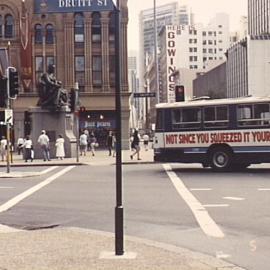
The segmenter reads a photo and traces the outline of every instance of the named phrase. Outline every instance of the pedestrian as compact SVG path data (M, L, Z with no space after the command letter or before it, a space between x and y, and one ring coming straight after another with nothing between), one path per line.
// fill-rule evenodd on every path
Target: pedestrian
M143 136L144 145L145 151L148 151L149 137L149 136L146 132Z
M113 156L114 158L116 155L116 137L114 133L112 136L112 142Z
M25 141L24 138L20 137L19 137L17 141L17 151L19 156L23 151L23 146Z
M109 153L109 157L110 156L112 155L113 143L113 136L112 131L109 131L109 133L107 137L107 145Z
M26 163L30 158L31 162L33 162L34 154L33 145L32 140L31 140L29 135L27 135L23 145L24 149L24 158Z
M63 160L64 156L65 158L64 142L65 142L63 137L60 133L58 136L58 139L56 141L56 145L55 143L56 149L56 157L59 159Z
M133 139L131 145L131 149L134 150L136 150L130 155L131 161L136 154L137 154L137 160L141 160L140 155L140 135L139 135L137 130L135 130L133 135Z
M2 161L5 161L7 153L7 138L6 140L5 136L2 136L2 138L0 142L0 149Z
M89 137L90 145L92 156L95 156L95 147L99 146L98 145L97 140L94 134L94 132L91 132L90 136Z
M88 144L87 139L87 135L85 132L81 134L79 140L80 150L80 154L82 157L83 153L85 157L86 156L87 146Z
M43 156L44 159L42 160L46 161L46 160L50 161L50 153L49 142L49 138L46 134L46 132L47 131L43 130L42 129L41 134L38 139L38 142L41 148Z

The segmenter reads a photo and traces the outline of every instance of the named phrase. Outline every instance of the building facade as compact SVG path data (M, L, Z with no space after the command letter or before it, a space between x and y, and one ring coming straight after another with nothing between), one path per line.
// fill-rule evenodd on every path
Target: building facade
M127 31L128 17L127 0L120 1L121 9L121 24L122 56L115 56L115 32L114 15L112 11L113 1L99 1L94 4L89 1L83 1L78 4L69 1L41 0L27 0L23 1L13 0L7 0L0 4L0 47L8 47L11 65L17 68L20 75L20 92L18 98L12 103L15 113L15 121L14 128L15 138L27 135L31 128L30 118L27 114L29 107L36 106L38 98L38 82L40 77L47 69L49 64L54 64L56 68L56 78L61 81L64 88L68 90L74 87L75 83L79 82L79 93L81 110L80 117L80 129L86 129L93 130L100 139L100 145L104 143L107 132L115 129L115 57L121 57L122 76L121 83L122 107L123 146L128 147L129 113L130 115L129 104L128 77L127 60Z

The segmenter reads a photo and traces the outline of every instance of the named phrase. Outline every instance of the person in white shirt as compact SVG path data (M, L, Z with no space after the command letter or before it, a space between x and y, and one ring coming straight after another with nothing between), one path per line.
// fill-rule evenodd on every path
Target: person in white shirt
M22 153L23 147L25 141L24 138L20 137L19 136L17 143L17 147L18 155L20 155Z
M49 162L50 160L50 155L49 142L49 138L46 134L46 132L47 131L43 130L42 129L41 134L38 139L38 142L41 147L42 153L43 153L44 161L48 160Z
M6 158L7 152L7 140L4 135L3 137L2 135L2 138L0 142L0 151L2 160L3 162Z
M85 157L86 155L87 148L88 142L88 137L86 133L84 131L84 133L80 135L79 143L80 145L80 154L82 157L83 153Z
M145 133L143 136L144 145L145 151L148 151L149 137L149 135Z
M60 133L60 135L58 135L58 139L56 141L56 145L55 143L56 149L56 156L57 158L62 160L65 156L64 143L65 142L63 137Z
M23 145L23 146L25 150L24 152L25 158L25 162L26 162L30 159L32 163L33 159L33 146L32 139L31 141L29 134L28 136L27 134L26 139Z

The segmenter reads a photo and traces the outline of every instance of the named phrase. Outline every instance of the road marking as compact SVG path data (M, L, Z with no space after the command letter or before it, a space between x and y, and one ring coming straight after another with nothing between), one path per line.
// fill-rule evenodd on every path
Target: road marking
M205 234L212 237L221 238L225 237L224 233L222 231L212 218L210 216L207 211L203 206L195 197L186 187L182 181L176 174L177 173L173 172L171 166L168 164L163 164L164 169L175 187L178 192L189 207L194 215L198 223Z
M42 171L41 172L40 174L42 175L47 173L53 170L54 170L60 166L54 166L52 167L51 167Z
M207 208L222 207L229 207L229 204L204 204L203 206Z
M237 197L223 197L223 199L228 200L241 201L245 200L245 198Z
M259 188L258 191L270 191L270 188Z
M14 206L37 191L49 184L59 177L66 173L75 167L76 166L70 166L68 167L67 167L53 175L48 178L42 182L36 185L22 193L18 195L12 199L0 206L0 213L6 211Z
M217 251L216 254L216 258L221 259L225 259L231 257L231 255L227 254L226 254L222 251Z
M212 189L210 188L190 188L190 191L212 191Z
M1 187L0 185L0 189L13 189L15 187L3 187L5 186Z

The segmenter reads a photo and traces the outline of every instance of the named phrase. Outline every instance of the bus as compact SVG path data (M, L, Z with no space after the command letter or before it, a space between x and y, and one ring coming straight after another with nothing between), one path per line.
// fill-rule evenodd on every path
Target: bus
M252 164L266 163L270 161L270 97L261 98L257 97L245 97L241 98L221 99L201 99L182 102L156 104L156 122L154 144L154 161L162 162L200 163L205 167L211 167L216 170L222 171L234 168L245 168Z

